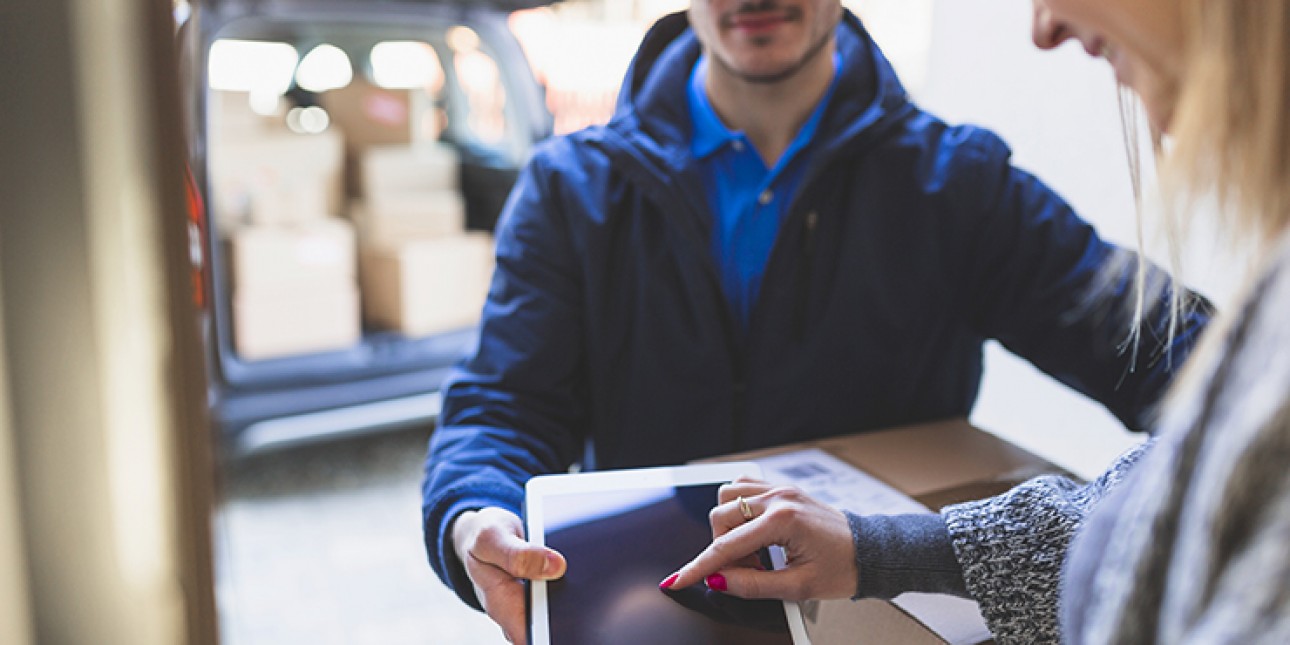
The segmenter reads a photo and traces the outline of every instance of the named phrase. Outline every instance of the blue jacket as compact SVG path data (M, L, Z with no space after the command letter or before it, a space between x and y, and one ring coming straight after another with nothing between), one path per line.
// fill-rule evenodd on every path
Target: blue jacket
M1144 355L1131 371L1124 319L1092 304L1103 266L1117 254L1049 188L1009 164L1009 149L995 135L975 127L949 127L910 103L891 67L855 17L848 13L837 32L844 71L817 135L819 144L774 246L747 333L741 333L721 288L708 240L712 219L690 150L685 84L701 49L681 13L665 18L647 34L622 88L616 113L608 124L543 143L510 195L497 232L497 262L476 351L447 380L440 427L431 441L423 490L423 518L430 561L441 577L470 603L474 597L444 529L456 514L471 507L500 506L520 513L524 483L531 475L566 471L574 461L596 469L649 466L896 425L968 415L979 390L983 342L993 338L1052 376L1099 401L1127 425L1137 429L1169 379L1168 362ZM1207 318L1198 312L1189 319L1178 341L1184 344ZM1125 280L1111 281L1111 295L1126 294Z

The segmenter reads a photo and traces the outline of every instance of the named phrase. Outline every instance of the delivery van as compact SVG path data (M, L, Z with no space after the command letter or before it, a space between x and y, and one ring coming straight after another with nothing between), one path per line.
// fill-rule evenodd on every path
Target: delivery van
M334 435L432 421L439 411L438 391L448 368L471 349L493 265L492 229L515 178L535 142L549 136L553 124L544 93L508 24L509 12L546 3L431 0L204 0L194 3L179 31L190 156L193 256L207 342L213 416L226 454L235 456Z

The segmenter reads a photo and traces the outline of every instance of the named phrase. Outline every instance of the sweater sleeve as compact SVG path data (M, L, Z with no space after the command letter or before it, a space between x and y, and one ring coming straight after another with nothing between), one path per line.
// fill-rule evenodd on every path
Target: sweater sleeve
M961 569L954 552L946 526L941 516L934 514L878 515L860 516L844 511L850 525L855 549L858 577L856 593L853 599L870 598L890 599L907 592L938 593L967 597Z
M1058 597L1060 575L1070 541L1092 507L1119 483L1153 442L1147 442L1128 451L1093 483L1082 484L1060 476L1037 477L996 497L946 507L941 511L962 572L968 594L977 601L989 628L999 644L1059 642Z

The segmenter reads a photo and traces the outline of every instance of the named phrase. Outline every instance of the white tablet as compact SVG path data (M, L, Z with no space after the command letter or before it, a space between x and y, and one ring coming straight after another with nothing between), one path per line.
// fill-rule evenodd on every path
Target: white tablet
M526 525L529 541L556 549L568 560L567 574L560 580L530 583L530 642L535 645L674 644L717 645L803 645L809 643L800 609L796 604L778 601L747 601L707 589L702 583L686 589L663 592L657 584L702 551L712 541L708 512L716 505L719 486L741 475L759 477L762 471L756 463L740 462L533 477L526 491ZM774 546L762 555L764 564L781 569L785 564L783 551Z

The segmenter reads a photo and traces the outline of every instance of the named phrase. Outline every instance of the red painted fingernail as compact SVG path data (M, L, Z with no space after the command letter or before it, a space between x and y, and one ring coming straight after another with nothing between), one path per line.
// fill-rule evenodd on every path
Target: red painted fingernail
M718 573L708 576L705 580L706 585L712 590L724 592L727 591L727 582L723 575Z
M679 576L679 572L672 574L662 581L659 585L659 589L669 589L675 582Z

